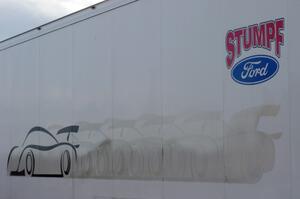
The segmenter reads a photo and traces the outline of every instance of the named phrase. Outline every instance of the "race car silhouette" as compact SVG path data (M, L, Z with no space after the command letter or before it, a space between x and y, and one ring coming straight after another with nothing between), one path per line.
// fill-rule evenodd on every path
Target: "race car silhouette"
M57 135L67 134L67 138L66 141L59 141L56 137L43 127L37 126L31 129L27 134L21 146L15 146L10 150L7 162L7 168L9 175L14 176L21 176L44 177L60 177L69 176L73 165L77 158L77 149L80 145L74 145L69 142L70 134L73 133L77 133L79 129L79 126L68 126L57 131Z

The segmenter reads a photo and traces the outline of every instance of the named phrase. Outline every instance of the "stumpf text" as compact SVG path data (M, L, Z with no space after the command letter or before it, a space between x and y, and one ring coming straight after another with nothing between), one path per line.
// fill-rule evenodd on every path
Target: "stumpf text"
M279 59L281 55L281 48L284 44L284 18L280 18L278 19L269 21L258 24L251 25L247 27L244 27L233 30L229 30L226 35L226 39L225 41L227 54L226 59L226 64L228 69L231 69L235 61L235 59L241 56L243 50L246 51L250 50L252 48L262 48L271 51L274 44L275 54Z

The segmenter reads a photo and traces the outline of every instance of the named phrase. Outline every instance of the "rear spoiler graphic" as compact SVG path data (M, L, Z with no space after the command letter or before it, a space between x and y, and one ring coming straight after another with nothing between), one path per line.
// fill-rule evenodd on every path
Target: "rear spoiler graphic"
M79 129L79 126L77 125L71 125L73 126L68 126L61 129L57 132L57 135L61 134L66 133L68 134L67 139L68 142L71 134L72 133L78 133Z

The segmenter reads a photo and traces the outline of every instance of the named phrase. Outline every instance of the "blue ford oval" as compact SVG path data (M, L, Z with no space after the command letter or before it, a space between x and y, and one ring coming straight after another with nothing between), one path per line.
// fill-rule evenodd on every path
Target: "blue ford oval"
M238 83L240 84L247 85L253 85L262 83L267 81L274 77L277 73L279 69L279 62L274 58L270 56L266 55L254 55L256 56L251 56L244 59L235 64L231 72L232 79Z

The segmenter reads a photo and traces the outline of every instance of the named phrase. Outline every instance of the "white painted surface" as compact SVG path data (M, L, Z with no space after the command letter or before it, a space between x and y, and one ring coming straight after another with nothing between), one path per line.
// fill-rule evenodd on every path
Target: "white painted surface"
M1 136L0 169L0 199L36 198L147 199L171 198L240 199L256 198L265 199L299 198L299 161L298 154L299 108L297 103L300 96L297 84L299 73L297 66L299 38L298 14L299 2L291 0L286 2L268 0L243 2L234 0L218 1L143 0L135 1L111 0L98 6L93 10L86 10L28 33L0 44L0 130ZM285 17L285 42L280 60L280 70L274 78L264 83L253 86L240 85L233 81L225 63L225 37L228 30L275 19ZM42 125L54 134L59 128L74 124L81 126L78 135L71 136L71 143L79 142L81 146L78 150L80 166L71 178L46 178L10 177L6 170L9 151L13 146L21 144L30 128ZM256 54L265 54L274 56L274 52L263 49L252 49L243 53L240 59ZM36 162L53 172L53 166L39 160L50 153L41 153L36 158ZM106 150L106 156L101 154L102 150Z

